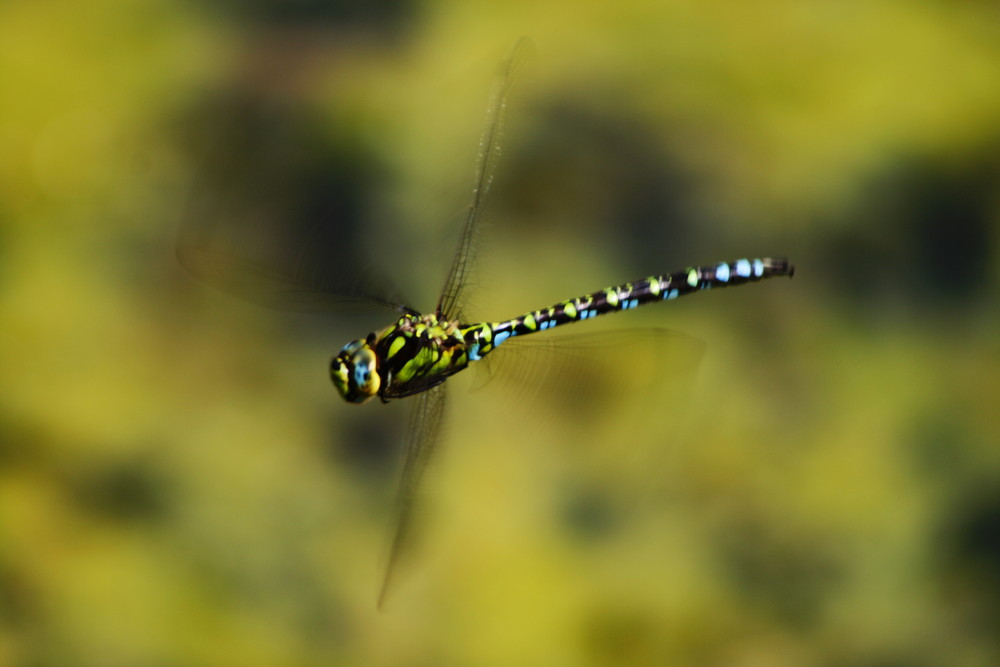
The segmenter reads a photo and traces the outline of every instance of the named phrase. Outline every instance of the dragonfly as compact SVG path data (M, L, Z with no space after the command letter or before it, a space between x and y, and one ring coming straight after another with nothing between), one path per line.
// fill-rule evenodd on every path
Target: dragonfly
M386 562L377 601L382 608L396 573L398 563L413 538L415 508L419 485L440 437L446 403L446 380L485 359L509 340L539 333L561 326L680 297L709 289L729 287L794 275L794 267L787 259L772 257L746 258L697 266L619 284L499 321L465 322L461 316L478 224L499 160L509 97L534 46L527 38L520 39L498 70L489 100L486 125L480 142L471 201L465 211L457 248L433 312L423 313L373 288L368 280L348 282L334 280L298 265L291 271L279 272L212 248L194 235L181 233L176 251L181 264L195 276L235 294L263 304L294 310L325 310L363 302L397 310L399 316L388 325L344 345L329 363L329 378L346 403L359 404L378 398L383 403L413 396L414 403L406 439ZM359 282L368 287L358 290Z

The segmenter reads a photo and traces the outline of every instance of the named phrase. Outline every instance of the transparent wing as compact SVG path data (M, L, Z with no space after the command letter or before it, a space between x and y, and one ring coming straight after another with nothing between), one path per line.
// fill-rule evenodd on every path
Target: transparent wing
M389 287L377 285L377 278L357 272L350 277L340 278L318 266L305 263L305 259L284 261L279 257L255 260L228 251L188 242L179 242L177 248L177 260L192 275L226 293L269 308L302 312L322 312L350 308L371 308L389 309L402 312L408 309Z
M650 395L658 387L676 387L679 393L687 391L704 355L705 345L700 339L677 331L659 328L644 328L596 332L532 336L511 338L486 358L479 384L497 385L516 396L517 403L528 407L529 411L567 412L565 419L579 422L591 415L604 412L611 401Z
M472 199L467 211L457 250L438 302L437 312L449 319L459 319L463 293L468 268L472 260L472 253L477 224L494 177L500 157L508 101L511 93L519 80L519 76L534 56L534 44L528 37L521 37L515 45L509 57L502 63L497 75L488 106L486 127L481 139Z
M534 48L529 39L521 38L515 45L510 56L501 64L490 98L485 129L481 139L471 202L466 213L456 252L437 305L437 312L448 319L458 319L478 222L499 161L508 98ZM418 394L413 409L404 462L378 605L381 609L390 593L401 563L413 548L418 529L416 512L421 481L439 440L445 406L445 386L438 384Z
M277 97L265 86L258 88L252 80L235 88L208 92L176 120L177 143L193 176L176 242L177 259L192 275L238 297L267 306L300 311L319 311L359 304L396 308L405 302L387 280L396 268L377 265L381 247L399 242L389 230L377 232L367 212L381 185L373 156L363 153L347 139L331 136L328 123L293 98Z
M419 488L428 464L439 441L445 408L445 385L438 385L420 394L414 399L403 468L397 494L394 520L391 528L381 588L378 599L379 609L383 608L395 582L401 563L413 548L418 530L418 517L416 512L419 502Z
M678 332L661 329L634 329L559 335L546 340L544 335L509 340L483 361L495 359L488 388L473 395L473 399L487 401L489 410L502 410L507 431L517 434L519 452L529 454L539 447L562 454L551 491L553 517L568 538L585 540L609 538L630 520L648 510L649 503L675 491L677 469L672 465L679 448L689 441L690 416L698 402L698 373L706 347L700 340Z

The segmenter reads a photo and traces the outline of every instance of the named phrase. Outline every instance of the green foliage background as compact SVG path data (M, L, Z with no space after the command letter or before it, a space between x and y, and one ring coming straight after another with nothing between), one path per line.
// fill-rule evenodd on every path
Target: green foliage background
M1000 662L1000 338L998 334L1000 179L1000 12L990 2L800 1L416 3L57 0L0 6L0 665L407 665L830 664L982 665ZM603 394L557 379L532 392L533 355L512 381L454 378L448 433L428 487L426 539L385 612L374 607L406 405L343 406L325 376L329 355L380 322L310 318L254 308L194 281L177 266L173 248L177 226L214 192L224 210L275 220L304 200L324 202L316 215L354 214L385 246L383 261L428 310L446 270L495 63L522 33L533 36L538 52L527 95L516 104L480 251L473 314L494 320L637 276L743 256L788 255L799 266L795 279L713 293L588 324L605 333ZM641 340L620 331L665 326L704 341L704 355L680 336L674 358L651 361ZM330 248L333 262L356 248Z

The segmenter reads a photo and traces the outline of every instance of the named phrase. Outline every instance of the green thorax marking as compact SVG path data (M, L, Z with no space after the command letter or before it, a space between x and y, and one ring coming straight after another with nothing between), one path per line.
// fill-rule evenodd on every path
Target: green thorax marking
M439 319L436 314L422 315L407 313L396 322L375 335L372 347L380 360L379 373L382 378L382 389L379 395L384 399L398 398L423 391L442 382L449 376L463 369L468 365L469 359L464 333L458 322Z

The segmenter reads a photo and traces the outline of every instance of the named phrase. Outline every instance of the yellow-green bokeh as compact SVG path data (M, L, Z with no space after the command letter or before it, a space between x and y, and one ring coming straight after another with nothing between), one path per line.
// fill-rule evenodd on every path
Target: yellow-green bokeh
M253 665L991 664L1000 659L994 638L1000 613L1000 345L997 261L1000 251L1000 14L990 2L613 2L452 3L88 1L0 4L0 665ZM531 381L539 349L496 368L496 379L455 377L447 433L428 485L425 539L385 612L374 608L406 405L342 405L325 375L329 355L362 332L354 322L259 309L190 279L173 257L176 229L207 196L203 157L214 161L219 184L258 150L289 162L258 162L257 186L219 194L230 212L254 214L262 192L291 192L309 155L345 178L329 187L358 207L374 238L399 240L382 258L426 310L445 275L495 63L525 33L538 49L523 96L516 101L479 256L470 314L495 320L642 275L748 255L789 255L798 266L796 278L703 295L586 324L620 344L595 363L615 392L610 396ZM642 328L681 331L673 357L653 354ZM250 112L286 123L256 143L241 124Z

